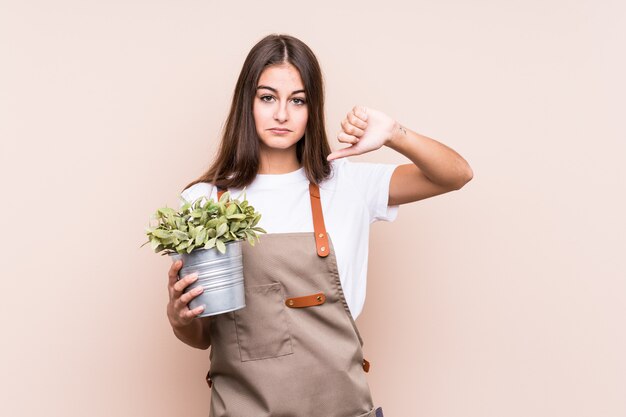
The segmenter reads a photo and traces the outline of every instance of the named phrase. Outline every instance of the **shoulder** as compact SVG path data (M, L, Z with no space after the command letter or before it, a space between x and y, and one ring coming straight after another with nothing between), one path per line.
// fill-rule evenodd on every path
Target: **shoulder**
M359 194L364 184L368 182L367 178L368 174L369 166L364 163L350 161L346 158L339 158L331 161L332 170L330 176L320 184L320 187L329 191L339 192L346 195Z
M348 160L347 158L338 158L330 161L331 167L331 174L327 180L335 180L342 176L352 171L352 166L353 162Z

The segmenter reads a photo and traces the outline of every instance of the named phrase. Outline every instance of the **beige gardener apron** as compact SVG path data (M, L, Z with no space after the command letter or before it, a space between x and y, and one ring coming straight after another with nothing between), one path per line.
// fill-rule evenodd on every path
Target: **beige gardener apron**
M382 408L374 408L365 373L369 370L369 364L363 357L361 337L346 302L339 277L333 245L325 229L318 185L310 183L309 187L314 227L314 232L263 234L255 245L242 244L246 308L211 317L210 336L211 340L210 365L207 381L211 389L210 417L383 417Z

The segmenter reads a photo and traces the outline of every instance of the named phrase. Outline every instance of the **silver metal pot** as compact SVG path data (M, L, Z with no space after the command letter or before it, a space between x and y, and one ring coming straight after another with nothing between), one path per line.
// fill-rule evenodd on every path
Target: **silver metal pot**
M226 242L226 250L224 255L215 248L209 249L196 249L188 254L169 254L173 262L182 259L182 267L179 271L179 279L194 272L198 272L198 279L184 289L184 293L191 291L198 286L203 286L204 290L201 294L193 298L188 305L191 310L204 304L204 311L196 317L206 317L236 310L245 307L245 297L242 250L242 240Z

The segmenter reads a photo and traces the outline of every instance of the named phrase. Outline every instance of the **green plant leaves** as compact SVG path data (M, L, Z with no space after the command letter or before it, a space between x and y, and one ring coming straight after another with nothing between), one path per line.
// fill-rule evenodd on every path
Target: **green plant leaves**
M217 239L215 238L213 238L208 240L204 247L206 249L210 249L214 247L215 247Z
M189 239L189 235L183 231L179 230L173 230L172 232L174 237L175 237L180 240L184 240Z
M229 229L227 224L225 223L221 223L217 228L217 235L215 236L219 237L225 234Z
M157 213L164 217L168 215L175 215L176 213L174 209L165 207L166 208L159 208L157 211Z
M257 233L267 233L261 228L256 226L262 216L245 200L245 187L242 200L232 198L229 192L225 192L217 202L204 196L190 202L180 196L183 204L178 212L171 208L166 207L158 209L150 218L158 220L158 226L149 225L145 230L148 240L142 246L149 244L154 252L175 253L189 253L198 248L210 249L214 248L224 254L226 250L226 243L231 241L245 240L253 246L259 239Z
M216 246L219 252L220 251L223 255L226 251L226 248L224 242L220 240L217 240L216 242Z
M216 218L213 218L207 222L205 227L208 229L215 229L220 222L220 220Z
M205 241L207 238L207 233L206 229L201 229L197 234L195 238L195 242L196 246L199 246L205 243Z
M166 239L170 237L171 236L171 232L161 229L156 229L151 233L157 238L162 239Z
M155 238L152 238L150 241L152 249L155 250L156 250L159 245L160 247L160 243L159 239Z
M256 226L256 223L257 225L261 217L261 215L259 214L255 216L254 216L252 221L252 225L250 226Z
M238 208L236 204L229 204L226 209L225 214L227 217L228 219L228 216L231 216L236 213Z
M181 252L188 247L193 242L190 240L188 240L181 243L175 248L177 252Z

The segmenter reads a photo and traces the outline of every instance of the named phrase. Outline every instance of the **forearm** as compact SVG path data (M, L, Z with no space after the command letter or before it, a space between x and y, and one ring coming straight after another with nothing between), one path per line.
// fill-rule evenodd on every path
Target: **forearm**
M471 168L464 158L452 149L441 143L435 140L417 133L396 122L392 136L387 140L386 145L410 159L423 173L429 180L443 186L450 186L456 188L460 188L472 178L473 173Z
M186 344L192 347L205 350L210 346L210 341L207 334L205 334L204 328L202 320L209 320L207 317L202 319L195 319L189 324L185 326L172 326L173 331L177 338Z

